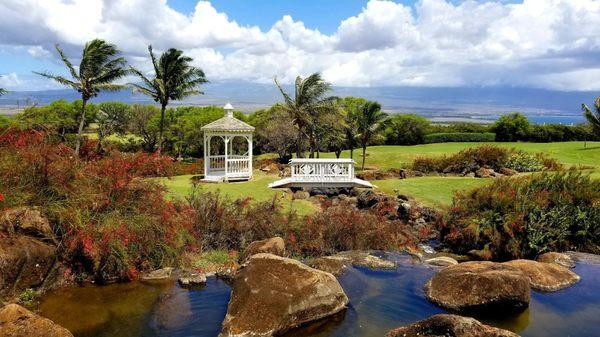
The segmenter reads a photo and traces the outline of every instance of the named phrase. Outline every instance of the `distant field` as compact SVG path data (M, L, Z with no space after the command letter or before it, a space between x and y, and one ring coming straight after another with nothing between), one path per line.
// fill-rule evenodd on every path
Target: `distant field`
M441 207L449 205L455 192L475 188L489 183L492 179L484 179L461 177L444 177L430 176L417 178L380 180L371 182L380 190L390 194L399 193L408 195L431 207ZM367 167L386 169L407 166L415 158L419 156L437 156L454 153L466 148L483 145L481 143L442 143L411 146L376 146L368 148ZM586 171L595 178L600 179L600 142L589 142L585 150L582 142L567 142L565 143L492 143L498 146L521 149L532 152L543 152L556 159L567 166L578 165L584 165L594 168ZM212 191L219 190L225 195L235 198L250 196L258 201L269 200L275 195L282 195L282 201L285 209L294 209L300 214L306 214L315 211L318 207L307 201L292 201L290 197L278 190L270 190L267 185L278 178L274 176L268 176L257 170L254 179L248 182L221 184L201 184L203 189ZM191 189L190 175L163 179L165 184L170 190L171 196L186 196ZM360 150L355 150L354 158L358 165L360 161ZM335 157L330 153L325 153L321 157ZM349 157L349 151L345 151L342 156Z
M537 143L507 142L509 143L446 143L428 144L409 146L374 146L367 148L366 168L373 168L386 169L404 167L410 164L416 157L425 156L439 156L454 153L467 148L480 146L486 144L509 148L514 148L532 152L543 152L556 159L567 166L574 165L586 165L600 168L600 142L587 142L587 149L584 149L584 142ZM359 166L362 160L361 156L362 150L356 149L353 158ZM323 153L322 158L335 157L334 153ZM343 151L342 158L349 158L349 151Z

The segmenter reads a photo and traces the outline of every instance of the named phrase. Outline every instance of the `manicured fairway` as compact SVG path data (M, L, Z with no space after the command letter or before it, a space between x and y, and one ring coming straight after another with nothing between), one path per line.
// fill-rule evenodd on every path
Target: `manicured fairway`
M507 142L509 143L445 143L429 144L409 146L374 146L367 148L367 152L366 167L384 169L405 167L411 163L416 157L423 156L439 156L454 153L467 148L480 146L486 144L509 148L514 148L532 152L542 152L558 160L567 166L576 165L583 165L600 167L600 142L588 142L585 150L583 142L538 143ZM360 165L362 159L361 155L363 151L356 149L353 156L358 166ZM324 153L321 157L334 157L334 153ZM342 152L342 158L349 158L349 151Z
M470 189L482 186L492 180L462 177L444 177L430 176L426 177L403 179L395 179L372 181L377 188L386 193L394 194L395 192L411 196L428 206L437 207L448 206L451 202L453 194L457 191ZM480 146L484 143L442 143L411 146L374 146L368 148L367 167L383 169L405 167L410 164L413 159L419 156L437 156L454 153L469 147ZM600 142L588 142L586 150L583 142L566 142L564 143L491 143L491 145L520 149L532 152L542 152L558 160L567 166L582 165L595 168L587 171L595 178L600 179ZM294 209L300 214L306 214L315 211L318 207L308 201L300 200L292 201L290 196L279 190L272 190L267 187L268 183L277 180L276 176L256 171L254 179L248 182L217 184L201 184L202 189L212 191L219 190L225 195L235 198L241 198L249 196L258 201L270 200L274 195L280 195L285 209ZM190 193L192 187L190 175L162 179L170 191L171 196L184 196ZM353 157L359 166L360 160L360 150L356 150ZM321 157L335 157L330 153L325 153ZM350 152L346 150L341 157L348 157Z

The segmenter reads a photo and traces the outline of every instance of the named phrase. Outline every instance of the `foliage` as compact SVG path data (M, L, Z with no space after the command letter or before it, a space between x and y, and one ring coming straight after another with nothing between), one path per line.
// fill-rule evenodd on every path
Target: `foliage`
M35 290L31 288L26 288L18 297L18 303L22 305L28 306L32 304L35 299L37 295L36 291Z
M490 126L486 124L467 122L455 122L457 123L441 124L431 124L428 129L427 134L440 133L485 133L490 132Z
M381 110L381 106L378 102L367 101L360 112L356 117L357 129L359 133L359 142L362 148L362 163L361 168L364 169L366 156L366 148L378 133L385 128L384 122L388 116Z
M301 218L294 213L283 212L276 197L269 201L251 203L251 198L237 199L233 200L212 192L204 192L195 190L188 199L195 211L194 223L199 234L202 249L228 251L233 250L240 251L253 241L278 236L284 237L286 245L293 254L301 256L315 256L335 253L339 251L357 249L374 249L393 250L410 243L403 233L406 229L401 222L388 220L385 216L369 210L359 210L349 204L345 203L334 206L328 205L321 212Z
M28 107L22 112L15 116L15 121L21 128L30 129L43 130L55 134L60 135L62 139L66 139L65 135L77 132L77 120L81 112L82 102L80 100L70 103L63 99L54 101L47 105L43 106L36 106ZM87 104L84 125L86 126L93 122L97 111L96 106L92 104Z
M95 120L97 122L99 146L101 146L104 139L112 134L124 135L127 130L128 125L131 118L129 105L119 102L103 102L98 105L98 109Z
M353 149L359 146L359 142L358 138L359 134L357 118L367 101L366 99L349 96L339 99L337 103L344 113L345 117L344 120L345 146L346 148L350 149L350 158L353 158Z
M297 157L303 157L304 151L303 147L305 139L308 141L310 156L312 157L317 150L318 138L317 128L320 120L323 116L336 110L334 104L336 97L325 96L331 89L331 84L323 80L321 73L314 73L303 79L299 75L296 79L294 85L294 97L287 93L275 78L275 83L283 97L284 101L281 107L290 117L294 126L296 127L298 136L296 153Z
M465 253L473 250L489 252L491 259L504 260L519 258L532 258L541 253L548 251L581 250L596 253L600 252L600 182L578 172L572 170L567 172L534 174L526 177L497 179L490 185L467 192L457 193L452 205L440 227L441 239L443 243L461 253Z
M77 275L90 275L98 280L127 279L134 278L138 271L161 267L173 263L184 249L194 245L192 223L193 211L186 203L164 201L163 187L143 177L168 175L171 168L171 158L145 153L127 154L113 152L101 157L95 150L95 144L87 142L82 145L80 158L75 157L72 149L38 131L30 130L20 131L12 129L3 133L0 138L0 191L4 198L3 207L26 205L40 206L48 217L60 241L61 256Z
M255 128L254 146L258 153L277 153L280 162L286 163L291 159L294 152L298 147L298 134L293 125L292 117L282 109L280 105L275 105L268 109L258 111L251 115L250 122Z
M475 132L471 133L467 132L454 132L450 133L434 133L425 135L423 139L425 144L433 143L456 142L494 142L496 137L495 133L479 133Z
M433 158L431 157L419 157L414 160L412 167L415 170L423 172L438 172L463 174L469 172L473 172L482 167L488 167L495 170L498 170L504 167L509 155L509 149L486 145L475 148L468 148L452 155Z
M500 142L511 141L518 141L527 140L529 133L530 123L526 116L515 112L507 115L503 115L493 124L492 131L496 133L496 141L502 141Z
M540 154L533 154L522 151L515 151L510 154L505 164L504 163L505 167L512 169L518 172L533 172L545 170L544 159Z
M80 64L77 72L58 44L55 47L61 59L70 73L71 79L68 79L62 76L52 74L48 72L36 73L44 77L52 79L57 82L78 91L81 95L82 104L78 118L77 138L76 143L75 152L78 156L80 148L83 141L82 134L85 122L86 108L87 101L97 96L100 91L105 90L109 91L120 90L123 86L112 83L125 76L128 72L124 69L125 63L125 59L119 56L119 52L115 46L99 39L95 39L85 44Z
M167 106L171 100L179 100L192 95L203 94L195 88L200 85L208 82L203 71L201 69L191 66L192 58L183 55L183 51L172 48L163 53L157 61L151 45L148 48L154 71L154 77L150 79L140 71L131 66L131 71L141 79L142 84L130 84L135 90L151 97L161 106L161 111L159 124L158 143L159 150L162 150L165 112Z
M592 111L587 105L583 104L582 108L584 112L584 115L588 122L592 127L593 130L596 135L596 137L600 138L600 97L597 97L594 103L594 110Z
M589 128L584 125L570 126L559 124L546 124L544 125L531 125L527 139L527 140L533 142L556 142L571 141L594 140L594 135L590 132Z
M430 124L429 121L425 118L415 114L397 114L390 118L385 129L386 144L395 145L410 145L421 144L425 142L425 134Z

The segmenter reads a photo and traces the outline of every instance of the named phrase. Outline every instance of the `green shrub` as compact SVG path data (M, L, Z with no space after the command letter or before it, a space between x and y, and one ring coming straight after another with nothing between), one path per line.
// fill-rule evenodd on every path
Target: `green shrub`
M530 123L526 116L519 113L511 113L500 117L494 124L492 127L492 131L496 133L496 141L509 142L527 140L529 135Z
M539 155L528 153L524 151L516 151L511 153L508 159L505 164L506 167L514 170L518 172L532 172L541 171L545 169L544 162L543 158Z
M37 295L37 294L34 289L28 288L27 288L19 295L18 299L18 303L27 306L31 305L35 299Z
M387 126L384 131L386 140L386 144L393 145L409 145L422 144L424 141L425 133L430 124L430 123L426 118L413 114L398 114L389 119Z
M437 133L429 134L424 136L424 143L433 143L456 142L494 142L496 137L495 133L480 133L458 132L454 132L450 133Z
M600 252L600 181L576 171L571 170L566 172L533 174L525 177L496 179L491 185L466 192L457 193L449 210L440 225L440 237L443 244L459 253L466 253L472 250L489 254L490 258L497 260L507 260L517 258L535 258L538 254L548 251L581 250L596 253Z

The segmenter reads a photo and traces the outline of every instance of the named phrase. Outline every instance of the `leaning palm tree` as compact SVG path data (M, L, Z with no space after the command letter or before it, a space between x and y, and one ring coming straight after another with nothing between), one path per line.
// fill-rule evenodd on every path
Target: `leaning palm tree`
M316 131L320 116L324 113L330 111L334 108L335 97L328 97L324 96L331 90L331 84L323 80L319 73L314 73L303 79L299 75L295 81L295 92L293 98L285 91L276 78L274 80L284 99L283 110L289 114L298 132L298 139L296 152L296 156L299 158L303 156L302 144L304 139L308 138L310 146L311 157L317 146L317 136Z
M387 115L381 111L381 106L378 102L367 101L360 112L356 116L357 129L359 133L358 138L360 144L362 148L362 162L361 169L365 169L366 147L376 134L383 129Z
M587 119L591 126L594 132L600 137L600 97L597 97L595 101L594 107L594 111L591 110L586 104L582 104L582 109L584 113L585 118Z
M153 53L152 45L148 49L155 73L154 78L150 79L140 71L131 66L131 71L135 74L142 80L142 84L130 84L135 90L151 97L161 105L161 112L159 128L158 151L162 150L165 113L166 108L171 100L179 100L189 96L203 93L195 89L200 85L208 82L203 71L190 65L193 59L183 55L183 51L172 48L163 53L158 60Z
M6 90L2 88L0 88L0 96L1 96L7 93L7 90Z
M123 77L128 73L125 67L126 62L124 58L119 56L120 53L115 45L107 43L99 39L95 39L85 44L82 55L81 61L77 71L73 65L67 58L63 51L58 44L55 47L61 59L68 69L71 76L71 80L62 76L54 75L48 72L34 72L37 74L54 80L62 85L69 86L79 92L83 103L81 113L79 117L79 122L75 152L78 156L82 141L82 134L85 121L86 104L92 98L97 96L100 91L113 91L123 89L124 85L114 84L115 81Z

